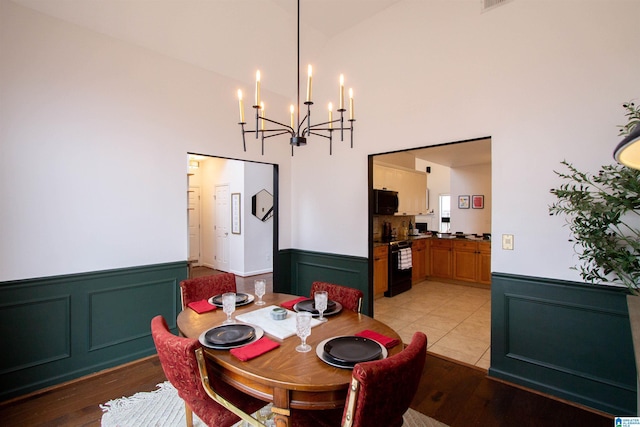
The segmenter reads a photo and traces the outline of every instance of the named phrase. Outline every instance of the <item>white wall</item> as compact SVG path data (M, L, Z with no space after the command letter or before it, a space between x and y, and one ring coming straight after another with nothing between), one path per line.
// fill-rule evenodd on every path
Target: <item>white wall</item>
M273 146L263 158L254 144L243 154L237 122L237 102L234 96L239 84L198 68L40 14L5 0L0 0L0 170L0 281L82 272L183 260L187 259L185 192L186 186L186 153L191 152L281 163L280 174L284 182L288 182L290 157L288 147ZM282 219L288 222L288 192L284 192ZM283 247L289 245L289 230L284 229L280 237Z
M242 211L243 225L244 275L247 276L273 271L273 233L274 217L264 222L260 220L252 214L252 196L264 189L273 195L273 165L246 162L244 166L245 172L245 184L242 196L243 206Z
M450 169L451 189L451 231L456 232L460 231L466 234L473 233L477 234L490 233L491 229L492 210L491 207L492 200L491 193L491 165L485 164ZM484 209L474 209L472 206L472 195L484 195ZM469 209L458 209L458 198L461 194L469 196Z
M25 9L6 0L0 0L0 237L0 281L174 261L187 259L185 192L185 153L191 152L280 164L280 247L359 256L368 255L367 206L367 155L488 136L492 137L492 235L515 235L515 251L503 251L493 244L492 271L574 280L573 251L562 219L548 216L549 189L559 184L553 171L565 157L582 169L596 170L599 165L612 162L610 153L618 140L616 125L624 122L622 103L639 95L640 79L636 24L640 3L634 0L597 0L567 1L518 0L481 15L477 0L403 0L331 42L316 57L327 77L344 72L356 96L355 149L348 148L348 142L337 143L330 158L326 141L318 141L298 150L292 160L287 143L270 143L264 158L253 140L246 154L241 150L234 93L242 84L172 59ZM319 106L335 96L335 81L317 78L314 82ZM276 108L286 110L287 101L272 94Z
M418 159L416 159L416 169L421 170L426 170L426 167L430 167L431 171L427 176L427 184L429 192L429 211L433 211L433 215L419 216L416 217L416 222L424 222L428 224L428 230L439 230L439 223L441 215L439 203L439 196L445 194L450 194L451 180L450 168L448 167Z
M239 193L241 197L241 221L240 234L233 234L229 228L228 241L228 263L227 270L241 276L249 276L272 271L273 235L273 219L263 223L251 214L251 196L264 188L273 194L273 166L254 162L248 162L218 158L208 158L201 161L198 175L201 187L202 222L201 226L202 248L202 264L214 268L223 268L216 262L224 255L218 251L216 232L215 227L218 213L216 207L215 195L217 186L228 186L230 198L232 193ZM230 212L227 212L229 220L231 220Z
M367 169L364 157L371 154L490 136L492 140L492 232L493 236L492 271L579 281L579 275L569 268L576 263L563 219L548 216L548 205L554 200L548 190L560 184L553 172L564 158L573 161L580 169L595 170L601 165L612 163L612 149L618 141L616 125L626 122L621 104L640 95L640 58L636 53L637 35L635 18L640 12L640 1L559 1L517 0L480 15L477 1L428 1L408 0L399 3L332 42L323 59L352 76L356 97L356 147L337 160L325 161L313 148L296 158L292 171L300 185L292 187L292 199L299 200L309 193L321 195L331 194L349 215L325 206L305 213L306 220L314 224L315 233L297 221L292 232L293 247L366 256ZM496 244L503 233L515 235L515 251L504 251ZM321 180L302 180L303 176L327 176ZM304 203L292 217L301 216ZM314 91L322 94L320 82Z

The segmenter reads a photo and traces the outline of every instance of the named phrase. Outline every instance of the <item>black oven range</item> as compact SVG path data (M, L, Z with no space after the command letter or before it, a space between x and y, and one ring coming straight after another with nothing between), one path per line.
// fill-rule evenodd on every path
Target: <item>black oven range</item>
M392 297L411 289L412 285L412 264L411 241L404 240L394 241L389 243L389 258L388 281L388 289L384 294L385 297Z

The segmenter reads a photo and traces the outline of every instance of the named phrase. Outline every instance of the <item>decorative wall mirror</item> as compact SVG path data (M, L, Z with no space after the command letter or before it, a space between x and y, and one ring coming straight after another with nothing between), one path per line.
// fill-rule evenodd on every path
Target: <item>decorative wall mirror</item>
M273 195L264 189L252 196L252 214L262 221L266 221L273 216Z

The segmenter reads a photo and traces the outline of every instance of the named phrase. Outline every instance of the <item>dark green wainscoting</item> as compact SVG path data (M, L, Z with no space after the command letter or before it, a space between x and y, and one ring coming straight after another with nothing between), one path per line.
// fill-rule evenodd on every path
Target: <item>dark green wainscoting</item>
M122 269L0 283L0 382L3 386L0 390L0 401L156 353L150 333L150 319L161 313L176 333L175 320L180 309L179 282L187 278L187 262L171 263Z
M274 291L304 296L310 296L311 285L315 281L323 281L360 289L364 294L362 313L371 315L372 302L370 298L368 287L368 258L298 250L292 249L279 251L279 272L278 277L274 279Z
M489 375L553 395L615 415L636 415L636 370L625 291L617 288L591 286L578 283L493 273L492 278L492 312L491 365Z

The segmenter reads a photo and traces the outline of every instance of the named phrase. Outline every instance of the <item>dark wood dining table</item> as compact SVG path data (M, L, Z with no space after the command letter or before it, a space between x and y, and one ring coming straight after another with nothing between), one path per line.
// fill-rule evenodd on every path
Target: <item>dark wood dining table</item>
M248 361L242 361L230 354L229 350L218 350L204 347L204 352L209 363L210 374L216 375L229 384L247 394L273 404L272 410L275 415L276 426L289 426L290 409L315 410L344 407L351 376L351 370L331 366L320 359L316 353L316 346L325 339L339 336L354 335L364 330L371 330L399 340L400 344L388 350L388 356L398 353L403 349L401 338L393 329L383 323L368 316L344 309L335 315L327 316L328 321L312 328L306 342L312 346L312 350L305 353L298 352L294 349L301 341L296 335L280 340L265 332L265 336L280 343L279 347ZM227 318L222 309L200 314L188 308L178 314L177 325L180 333L187 337L196 339L205 331L222 323ZM247 305L237 307L234 316L272 305L277 305L296 298L295 295L272 293L263 296L266 306L256 306L255 301Z

